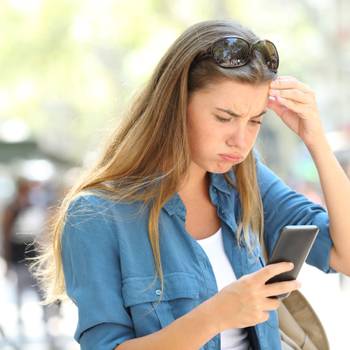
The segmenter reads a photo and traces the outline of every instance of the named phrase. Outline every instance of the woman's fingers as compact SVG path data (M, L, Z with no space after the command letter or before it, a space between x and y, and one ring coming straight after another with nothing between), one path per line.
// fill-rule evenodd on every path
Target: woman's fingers
M291 292L300 288L300 284L301 283L296 280L292 280L292 281L279 282L268 284L265 287L264 292L264 296L267 297L275 296Z
M298 102L282 97L277 97L278 102L282 105L286 107L290 110L296 113L298 113L297 117L299 117L303 119L308 119L311 114L310 111L310 105L306 103L305 104Z
M270 311L277 310L279 307L281 303L281 301L280 300L276 298L277 299L266 298L266 300L264 304L263 309L266 311Z
M302 91L303 92L308 93L312 92L312 89L307 85L297 80L296 78L288 76L284 76L278 78L274 80L270 83L270 88L275 89L281 90L288 89L298 89Z
M278 98L282 97L283 98L289 99L300 103L306 104L311 102L312 98L310 95L302 91L297 89L281 90L271 89L270 92L270 96L274 96Z
M293 263L287 262L281 262L279 263L271 264L264 267L260 270L256 272L254 278L258 279L262 284L264 284L271 278L275 276L284 272L291 271L294 267Z

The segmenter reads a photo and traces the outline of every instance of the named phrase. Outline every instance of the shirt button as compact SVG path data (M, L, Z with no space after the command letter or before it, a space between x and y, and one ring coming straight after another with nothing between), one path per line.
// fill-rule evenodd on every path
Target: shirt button
M156 295L161 295L161 290L158 289L155 291Z

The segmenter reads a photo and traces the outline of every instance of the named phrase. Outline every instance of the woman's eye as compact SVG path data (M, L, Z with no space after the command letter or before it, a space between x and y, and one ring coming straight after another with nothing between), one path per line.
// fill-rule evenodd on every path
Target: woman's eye
M227 122L231 121L231 118L228 119L220 117L216 115L214 116L221 122Z
M223 118L217 115L214 116L218 119L216 120L220 120L218 121L225 123L225 122L229 122L233 119L231 118ZM255 125L261 125L262 123L262 121L255 120L251 120L250 122Z

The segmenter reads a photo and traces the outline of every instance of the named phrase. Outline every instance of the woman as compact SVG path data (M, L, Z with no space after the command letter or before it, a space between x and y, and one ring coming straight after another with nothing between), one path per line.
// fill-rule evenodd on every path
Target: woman
M276 310L281 301L271 297L300 288L296 280L265 285L266 280L292 268L287 262L266 266L258 240L263 238L270 254L284 225L313 224L319 226L320 231L306 262L327 273L337 271L350 275L349 238L350 184L331 151L322 128L313 92L309 87L292 77L277 77L278 53L272 42L261 40L250 30L233 21L212 20L199 23L190 27L178 38L161 59L149 81L109 140L99 159L77 183L64 200L55 222L51 243L42 254L37 273L50 302L68 295L78 307L79 319L75 337L83 349L116 349L120 350L277 349L281 348ZM272 109L291 130L298 134L308 148L317 166L328 211L292 190L259 160L253 150L266 109Z

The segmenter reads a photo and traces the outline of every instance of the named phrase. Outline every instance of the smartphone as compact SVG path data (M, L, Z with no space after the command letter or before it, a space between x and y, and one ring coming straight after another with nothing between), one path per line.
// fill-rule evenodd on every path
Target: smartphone
M272 254L267 263L267 265L281 262L292 262L294 266L293 270L282 273L273 277L266 282L266 284L285 281L294 280L296 279L313 245L319 231L319 228L315 225L287 225L281 230L280 235L273 250ZM285 299L290 293L286 293L276 296L278 299Z

